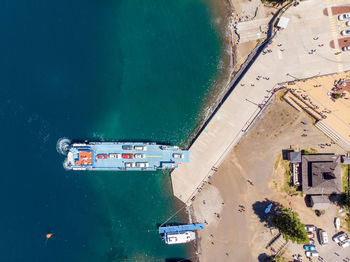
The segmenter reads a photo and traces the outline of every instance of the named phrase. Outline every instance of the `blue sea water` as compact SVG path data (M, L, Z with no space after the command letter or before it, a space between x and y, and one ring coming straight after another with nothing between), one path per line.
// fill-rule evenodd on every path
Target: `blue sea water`
M211 85L217 74L222 49L218 30L213 23L208 2L201 0L88 0L82 1L4 0L0 12L0 51L1 55L0 70L1 87L0 102L0 135L2 139L0 182L0 261L86 261L164 261L168 258L184 258L190 255L186 246L166 246L157 233L157 225L165 221L182 206L171 196L171 184L169 176L161 172L139 173L94 172L84 173L65 171L62 166L63 157L56 152L56 141L62 137L81 140L143 140L185 145L198 122L205 95L210 91ZM173 217L170 221L185 222L184 214ZM44 235L52 231L55 235L46 242Z

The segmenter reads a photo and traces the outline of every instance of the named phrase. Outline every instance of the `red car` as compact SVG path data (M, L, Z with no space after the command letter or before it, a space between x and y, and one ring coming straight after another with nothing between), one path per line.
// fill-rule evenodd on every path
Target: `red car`
M97 157L99 159L107 159L108 157L108 155L106 154L98 154Z
M133 159L134 157L134 155L132 154L122 154L122 158L125 159Z

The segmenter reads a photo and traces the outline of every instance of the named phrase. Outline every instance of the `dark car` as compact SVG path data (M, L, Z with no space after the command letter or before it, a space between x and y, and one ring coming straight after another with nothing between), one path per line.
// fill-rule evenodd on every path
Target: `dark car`
M124 150L132 150L132 145L123 145L122 148Z

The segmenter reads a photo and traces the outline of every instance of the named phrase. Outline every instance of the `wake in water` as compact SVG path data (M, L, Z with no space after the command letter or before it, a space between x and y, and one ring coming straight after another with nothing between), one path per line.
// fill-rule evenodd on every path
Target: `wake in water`
M63 155L66 155L68 151L68 148L71 143L71 142L72 141L67 138L61 138L57 141L56 148L57 152Z

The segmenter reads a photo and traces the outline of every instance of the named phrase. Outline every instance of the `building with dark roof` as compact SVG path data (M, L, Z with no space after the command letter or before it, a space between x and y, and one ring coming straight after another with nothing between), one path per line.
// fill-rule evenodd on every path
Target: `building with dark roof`
M341 168L340 166L341 156L327 154L316 154L314 155L302 155L302 185L303 195L322 195L337 194L341 193Z

